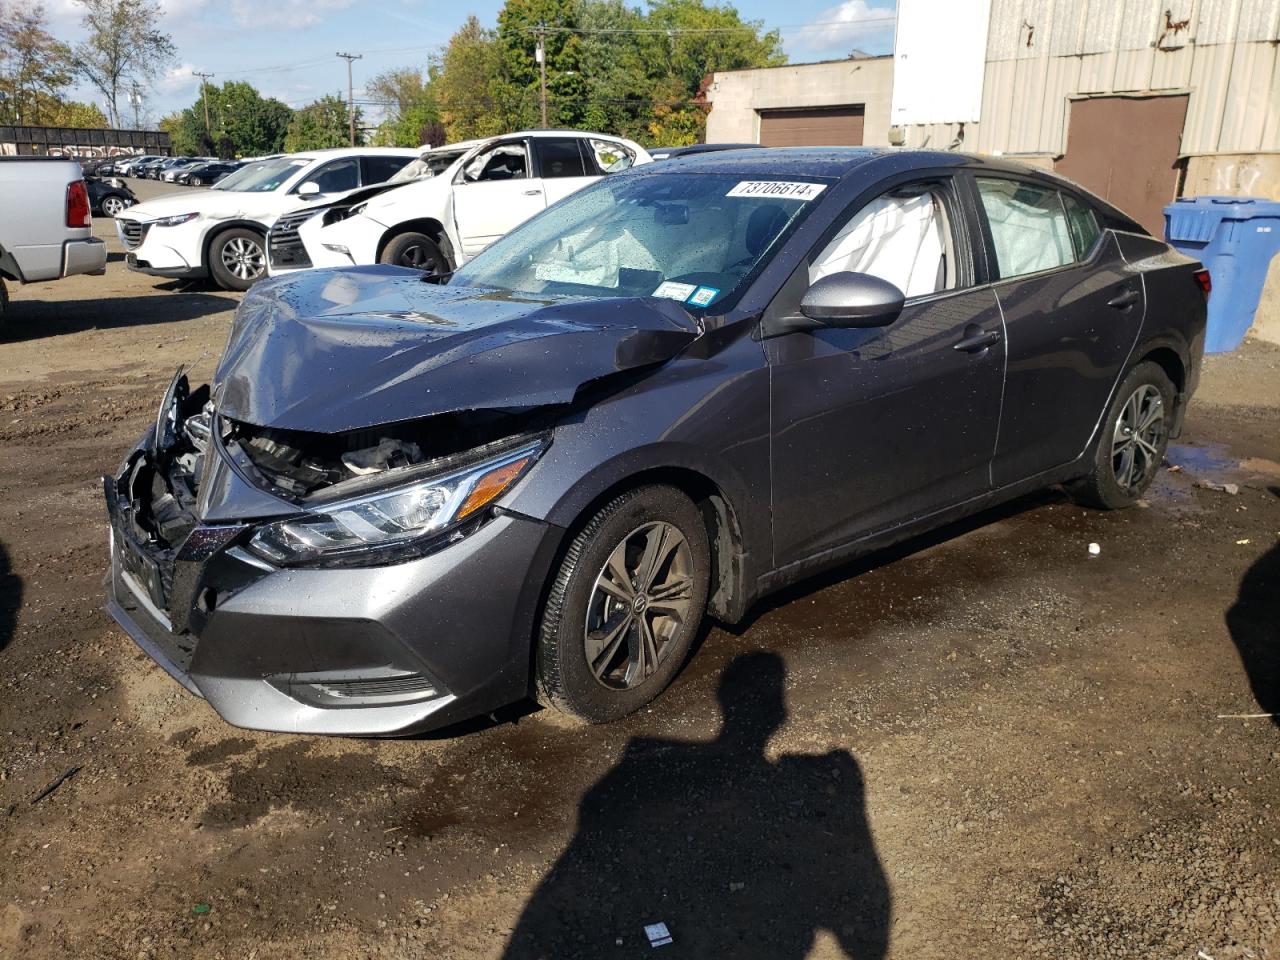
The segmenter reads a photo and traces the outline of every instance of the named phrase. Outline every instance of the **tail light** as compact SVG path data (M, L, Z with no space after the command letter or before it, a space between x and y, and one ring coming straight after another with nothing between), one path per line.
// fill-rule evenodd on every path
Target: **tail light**
M66 226L76 228L90 227L92 223L90 206L86 184L82 179L68 184L66 202Z
M1194 272L1194 276L1200 287L1205 298L1208 299L1212 289L1211 276L1209 270L1202 268Z

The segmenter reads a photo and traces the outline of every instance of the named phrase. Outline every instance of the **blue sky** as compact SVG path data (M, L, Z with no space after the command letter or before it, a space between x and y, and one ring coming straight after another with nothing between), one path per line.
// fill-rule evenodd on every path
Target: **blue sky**
M357 99L362 80L392 67L425 63L431 53L443 46L469 13L475 13L485 25L493 26L502 0L369 2L365 0L161 0L167 29L177 45L178 61L149 92L147 107L153 119L191 104L199 91L193 71L213 72L217 83L228 79L245 80L292 106L300 106L327 92L346 92L346 64L334 55L338 51L365 54L355 65ZM791 62L843 57L854 47L873 53L892 52L894 0L744 0L734 4L744 16L780 29ZM80 34L75 0L44 0L53 30L62 40L74 41ZM102 101L91 90L81 89L81 98Z

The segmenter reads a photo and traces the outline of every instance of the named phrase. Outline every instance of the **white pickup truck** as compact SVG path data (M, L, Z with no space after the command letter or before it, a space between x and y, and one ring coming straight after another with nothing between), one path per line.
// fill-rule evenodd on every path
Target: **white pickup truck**
M37 157L0 157L0 323L7 308L7 293L2 279L23 283L57 279L76 274L101 274L105 272L107 254L105 242L92 237L90 201L79 162L70 159Z

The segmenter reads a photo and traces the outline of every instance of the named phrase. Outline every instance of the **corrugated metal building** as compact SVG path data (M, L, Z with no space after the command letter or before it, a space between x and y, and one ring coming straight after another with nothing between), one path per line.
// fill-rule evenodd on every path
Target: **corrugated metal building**
M899 0L892 103L887 123L872 113L883 105L883 97L858 87L871 77L851 70L845 88L833 87L828 65L802 105L866 103L865 142L925 146L1016 156L1057 169L1123 206L1157 230L1161 205L1181 193L1220 193L1280 196L1280 0L946 0ZM769 70L716 74L709 95L708 139L718 139L719 128L733 129L737 141L760 125L753 99L776 109L786 105L769 92Z

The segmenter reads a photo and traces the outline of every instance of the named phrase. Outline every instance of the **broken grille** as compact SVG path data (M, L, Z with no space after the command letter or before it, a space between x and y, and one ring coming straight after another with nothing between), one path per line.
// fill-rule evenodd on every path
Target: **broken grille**
M279 267L310 267L312 263L299 234L299 227L318 212L313 209L286 215L277 220L269 232L268 249L271 265Z

